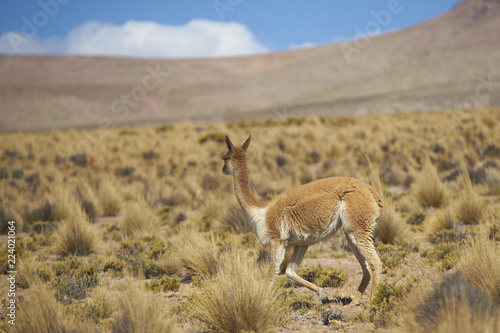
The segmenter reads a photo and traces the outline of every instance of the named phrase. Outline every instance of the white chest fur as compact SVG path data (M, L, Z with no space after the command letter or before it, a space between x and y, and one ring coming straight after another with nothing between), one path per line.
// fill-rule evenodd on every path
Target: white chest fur
M265 217L267 208L261 208L259 209L255 209L251 211L249 215L250 221L255 231L260 242L264 245L269 244L270 240L267 234L267 231Z

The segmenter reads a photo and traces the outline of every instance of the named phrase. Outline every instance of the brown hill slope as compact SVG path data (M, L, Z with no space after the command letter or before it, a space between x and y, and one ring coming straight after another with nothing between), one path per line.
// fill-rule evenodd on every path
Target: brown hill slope
M452 11L413 27L390 34L343 44L329 45L313 48L242 57L210 59L147 59L65 56L0 56L0 132L54 128L113 126L125 124L174 122L182 120L205 121L282 117L312 113L334 115L379 112L394 112L419 109L434 109L500 105L500 0L468 0L456 6ZM156 82L149 72L156 71L160 73ZM352 53L346 58L346 50Z

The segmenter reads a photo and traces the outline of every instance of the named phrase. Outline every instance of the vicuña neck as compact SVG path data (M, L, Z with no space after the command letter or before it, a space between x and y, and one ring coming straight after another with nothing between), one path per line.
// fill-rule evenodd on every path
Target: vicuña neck
M241 206L245 211L248 215L253 209L261 208L265 207L265 203L255 198L251 190L250 185L248 171L246 163L242 163L238 168L234 170L234 188L237 199Z

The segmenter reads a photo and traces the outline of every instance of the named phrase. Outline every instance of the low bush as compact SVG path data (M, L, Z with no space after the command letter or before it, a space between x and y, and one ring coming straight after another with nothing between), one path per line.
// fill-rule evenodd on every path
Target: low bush
M147 289L151 290L154 292L158 292L162 291L165 292L169 291L173 291L175 292L179 290L180 286L180 281L179 277L175 276L176 277L171 277L167 275L165 275L158 279L157 278L145 283L146 290Z
M369 316L370 321L374 323L376 327L388 327L395 314L397 309L397 305L401 302L403 298L413 287L415 282L413 279L408 279L405 284L398 284L394 282L382 282L377 284L371 310Z
M414 225L420 225L424 222L425 218L426 217L424 212L420 210L414 210L409 217L407 221L409 224Z
M286 292L284 304L286 308L290 309L294 311L298 311L301 313L305 313L314 308L315 308L315 304L313 299L315 295L309 292L305 294L303 293L299 293L291 289Z
M376 242L375 245L380 258L382 263L382 273L387 274L400 267L405 261L407 256L412 252L418 252L419 248L418 243L409 243L400 241L395 244L385 244L381 242Z
M436 245L432 248L421 252L421 256L427 258L430 264L433 264L437 262L441 262L441 269L446 270L453 268L457 261L460 256L459 245L455 243L444 242Z
M342 287L346 283L347 279L347 273L339 269L331 268L324 269L320 264L314 268L306 268L301 270L298 275L304 279L315 284L320 287Z
M166 252L166 247L165 243L155 236L146 236L138 240L128 241L122 241L117 252L118 265L122 260L132 275L139 276L143 274L147 278L158 277L166 273L162 268L158 260L157 259Z
M91 332L92 328L88 322L69 313L66 313L64 307L57 301L52 292L47 285L41 284L36 284L30 287L31 291L17 306L16 321L16 326L8 325L7 332L22 332L43 333L52 332L57 333L76 332Z
M500 223L496 223L490 226L489 231L488 238L493 241L500 241Z
M95 287L99 282L99 276L94 265L86 265L79 257L69 256L63 262L55 264L53 269L56 275L53 285L56 292L57 299L67 304L71 304L75 300L81 300L87 297L94 286Z

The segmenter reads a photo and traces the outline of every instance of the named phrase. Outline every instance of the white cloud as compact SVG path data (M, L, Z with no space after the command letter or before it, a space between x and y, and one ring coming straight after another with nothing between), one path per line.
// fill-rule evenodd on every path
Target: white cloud
M61 41L56 38L51 38L41 41L35 38L28 38L24 37L22 33L10 31L5 33L0 36L0 53L11 54L34 54L55 53L59 53Z
M42 40L34 38L30 39L23 37L21 33L15 32L4 33L0 38L0 53L52 53L98 55L134 56L139 57L206 57L229 56L267 52L269 50L259 42L245 25L234 22L223 22L195 19L184 25L177 26L145 21L129 21L121 25L117 25L95 21L87 22L71 30L65 38L61 40L54 38ZM13 48L12 37L14 33L27 42L18 45L18 52Z

